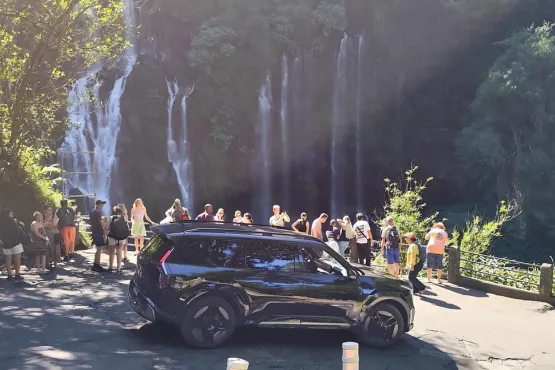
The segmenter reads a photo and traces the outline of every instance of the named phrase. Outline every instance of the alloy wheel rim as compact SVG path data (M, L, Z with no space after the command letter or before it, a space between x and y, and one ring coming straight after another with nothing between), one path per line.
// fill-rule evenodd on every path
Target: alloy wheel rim
M377 311L371 316L369 316L366 324L365 333L367 338L373 340L379 340L387 344L389 343L396 337L399 330L399 324L396 319L394 315L387 311Z
M200 308L193 317L192 330L192 334L199 344L208 345L215 345L221 343L225 338L229 331L230 319L228 312L223 307L216 305L208 305Z

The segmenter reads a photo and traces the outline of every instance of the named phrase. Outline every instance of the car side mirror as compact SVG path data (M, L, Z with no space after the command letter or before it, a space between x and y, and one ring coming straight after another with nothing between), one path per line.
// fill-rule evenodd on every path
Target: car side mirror
M358 277L358 275L355 270L351 269L349 269L348 272L348 276L351 280L352 279L356 280Z

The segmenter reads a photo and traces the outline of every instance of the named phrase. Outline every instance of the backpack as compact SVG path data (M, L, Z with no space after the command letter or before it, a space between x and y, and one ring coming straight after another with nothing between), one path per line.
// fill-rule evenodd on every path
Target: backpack
M68 208L60 208L59 211L59 224L61 227L70 226L74 225L75 220L74 219L74 215L72 211Z
M114 239L118 241L128 240L127 239L130 235L130 231L126 220L122 217L113 216L111 221L110 226L109 236Z
M389 230L387 236L387 245L389 249L399 249L400 247L400 236L398 231L395 226L392 226Z
M426 261L427 253L427 246L422 246L424 245L417 244L419 251L419 261L423 261L422 262Z

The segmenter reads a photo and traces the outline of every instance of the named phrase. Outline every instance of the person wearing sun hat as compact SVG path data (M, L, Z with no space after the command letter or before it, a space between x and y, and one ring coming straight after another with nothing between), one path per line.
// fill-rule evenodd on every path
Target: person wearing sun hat
M418 275L422 269L426 258L426 252L422 250L424 248L420 248L416 241L417 239L414 233L410 232L411 233L404 234L405 242L409 245L407 253L407 268L409 272L408 277L411 282L413 286L413 292L418 295L421 291L425 290L425 286L418 279Z
M433 226L424 239L428 240L426 264L428 282L431 282L431 278L433 269L437 269L437 283L442 285L441 279L443 268L443 257L448 239L448 235L442 222L436 222Z

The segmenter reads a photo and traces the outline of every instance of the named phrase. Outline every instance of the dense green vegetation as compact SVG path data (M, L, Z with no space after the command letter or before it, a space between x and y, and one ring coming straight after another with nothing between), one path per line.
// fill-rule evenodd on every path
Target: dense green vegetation
M66 116L67 88L73 84L77 75L86 71L94 64L102 61L109 62L120 55L125 45L121 1L80 0L0 0L0 204L13 207L23 217L29 217L33 211L45 203L58 203L62 196L53 187L58 170L51 166L44 167L44 161L56 150L68 129Z

